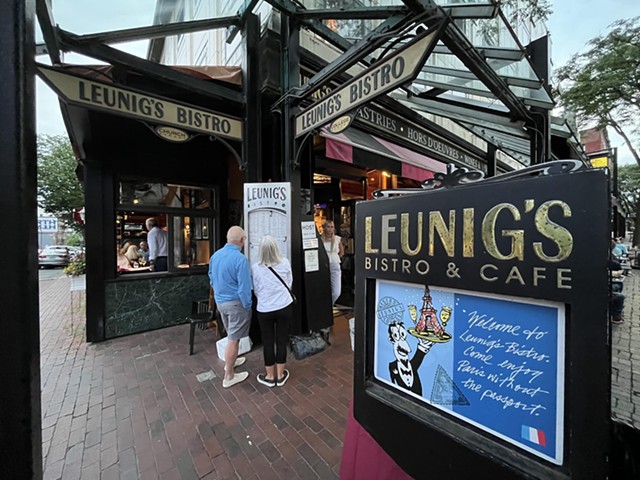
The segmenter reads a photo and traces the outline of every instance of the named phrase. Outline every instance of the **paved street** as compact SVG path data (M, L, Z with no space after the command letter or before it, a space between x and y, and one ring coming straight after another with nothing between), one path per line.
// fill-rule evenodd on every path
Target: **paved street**
M337 318L331 350L302 361L289 360L291 378L284 387L269 389L257 383L254 375L261 371L262 351L258 347L247 355L246 369L254 374L249 380L228 390L220 388L223 363L215 356L212 332L197 331L195 355L188 356L188 327L184 325L94 344L84 343L84 292L71 292L69 279L63 276L56 279L40 281L41 319L43 446L45 479L279 479L337 479L351 391L353 362L346 317ZM636 275L625 281L627 323L613 326L612 417L640 429L640 340L637 335L640 324L640 283ZM200 373L212 378L198 380Z

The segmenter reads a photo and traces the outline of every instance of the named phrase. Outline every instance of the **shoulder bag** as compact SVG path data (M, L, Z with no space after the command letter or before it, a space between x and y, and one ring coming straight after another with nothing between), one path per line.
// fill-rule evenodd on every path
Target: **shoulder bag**
M294 304L297 303L297 299L294 293L292 292L284 281L272 267L268 267L271 271L280 281L285 287L291 296L292 299Z

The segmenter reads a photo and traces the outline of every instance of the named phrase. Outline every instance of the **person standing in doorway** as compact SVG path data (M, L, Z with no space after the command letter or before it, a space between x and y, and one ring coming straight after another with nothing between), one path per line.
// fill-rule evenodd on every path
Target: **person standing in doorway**
M225 364L223 384L223 388L228 388L245 380L249 376L248 372L234 373L234 367L242 365L247 359L243 357L238 358L239 340L249 334L252 312L252 286L250 268L248 261L242 252L247 237L243 229L238 226L232 226L227 233L227 244L212 255L209 266L209 276L218 310L227 333L227 343L225 351Z
M266 374L257 374L257 381L268 387L283 386L289 377L289 372L286 368L287 345L289 337L289 331L292 315L293 296L290 291L293 281L292 271L290 263L287 259L283 258L275 241L271 236L267 235L261 240L258 262L252 266L253 287L257 300L258 319L262 335L263 345L263 354Z
M161 229L156 218L153 217L146 219L145 224L148 231L147 240L149 251L149 262L150 266L153 271L167 271L168 267L167 257L168 247L168 236L167 232Z
M344 254L341 238L335 234L335 230L334 221L328 220L323 223L323 229L321 237L329 258L330 273L331 289L332 305L334 305L341 293L341 259Z

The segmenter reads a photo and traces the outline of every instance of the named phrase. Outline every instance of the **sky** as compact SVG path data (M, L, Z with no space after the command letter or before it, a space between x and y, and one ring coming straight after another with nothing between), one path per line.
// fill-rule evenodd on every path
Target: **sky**
M584 51L589 40L597 36L608 34L608 26L619 19L629 19L640 15L640 0L554 0L553 5L553 13L547 23L552 42L551 55L554 68L560 67L567 63L574 54ZM618 148L618 161L620 165L636 163L621 136L609 131L611 146Z
M553 0L553 12L547 24L552 40L551 55L554 68L562 66L575 54L584 50L589 40L599 35L606 35L609 25L618 20L640 16L640 0ZM152 21L156 0L111 0L107 2L100 0L53 0L54 21L63 29L78 34L92 33L151 25ZM66 134L57 97L39 78L37 84L37 133L52 134ZM618 148L619 164L635 163L622 138L610 131L612 146ZM139 56L145 57L147 41L120 45L116 47ZM64 57L65 63L97 63L90 59L70 54ZM43 56L36 59L42 63L48 63L48 58ZM37 41L42 41L38 30Z

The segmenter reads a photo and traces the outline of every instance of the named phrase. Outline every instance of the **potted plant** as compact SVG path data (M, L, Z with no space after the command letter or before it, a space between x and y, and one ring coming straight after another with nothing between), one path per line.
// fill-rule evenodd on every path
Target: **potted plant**
M82 252L77 254L65 268L63 272L70 277L71 283L71 291L80 290L85 290L85 281L84 276L86 273L86 263L85 254Z
M65 268L63 272L69 276L74 277L86 274L86 263L85 254L81 252L77 254Z

